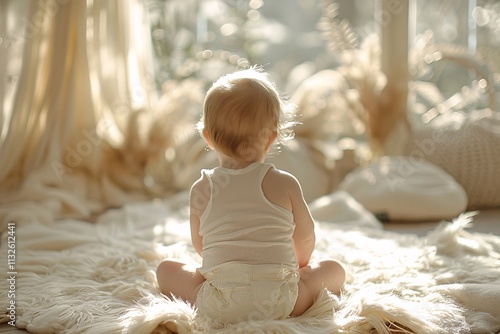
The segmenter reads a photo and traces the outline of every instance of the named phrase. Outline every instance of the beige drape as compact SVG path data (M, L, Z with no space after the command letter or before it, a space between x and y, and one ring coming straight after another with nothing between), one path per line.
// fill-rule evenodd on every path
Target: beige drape
M0 146L0 215L2 231L8 221L30 221L51 222L57 218L72 216L89 218L92 214L111 206L119 205L132 198L140 198L151 192L144 185L144 170L149 161L159 153L168 136L164 133L147 133L154 121L153 107L156 96L153 77L149 35L144 3L134 0L77 0L29 1L27 13L21 13L13 5L16 0L2 1L0 22L23 19L25 30L14 32L17 38L22 38L24 44L22 68L14 97L9 109L2 110L0 124L6 123L2 131ZM5 82L0 87L0 97L4 96ZM2 55L9 56L9 48L3 48ZM5 68L0 66L0 74L5 76ZM8 29L7 24L0 24L0 29ZM0 31L0 36L7 36L6 31Z

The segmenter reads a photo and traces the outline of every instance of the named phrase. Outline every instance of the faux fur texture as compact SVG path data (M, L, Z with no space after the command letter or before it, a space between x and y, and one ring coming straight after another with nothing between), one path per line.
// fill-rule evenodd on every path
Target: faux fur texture
M173 257L194 263L200 260L190 245L185 194L167 200L129 205L102 215L95 224L73 220L59 221L52 225L34 224L16 226L17 244L15 294L17 327L36 333L198 333L202 332L225 333L488 333L500 331L500 237L466 232L466 228L472 219L472 215L462 215L452 223L445 223L425 237L384 231L361 207L330 198L329 204L339 209L339 217L350 217L340 223L333 215L330 223L325 219L317 224L317 242L314 260L332 257L344 262L348 272L347 282L340 299L325 292L304 316L277 321L252 321L215 329L208 320L197 318L194 308L180 300L166 298L159 293L154 270L163 257ZM6 258L6 235L1 242L2 258ZM3 311L8 304L7 293L0 296ZM0 316L0 322L10 321L8 312ZM2 291L8 291L7 280L0 281ZM6 261L2 261L2 272L6 273Z

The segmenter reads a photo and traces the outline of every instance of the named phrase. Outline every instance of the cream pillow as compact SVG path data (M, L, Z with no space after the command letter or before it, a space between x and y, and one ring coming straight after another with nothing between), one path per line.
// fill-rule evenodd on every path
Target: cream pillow
M403 221L427 221L453 218L467 209L467 195L461 185L442 169L426 161L418 160L413 157L393 156L391 157L383 157L368 166L359 168L348 174L339 186L338 190L342 190L347 192L367 209L382 220Z
M317 221L333 223L345 226L351 229L356 227L382 229L381 223L364 207L354 199L351 195L344 191L337 191L320 197L307 204L313 217Z

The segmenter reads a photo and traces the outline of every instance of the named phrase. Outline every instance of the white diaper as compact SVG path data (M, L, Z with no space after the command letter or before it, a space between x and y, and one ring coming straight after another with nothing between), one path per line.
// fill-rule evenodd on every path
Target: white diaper
M256 265L233 263L228 263L220 266L204 275L206 279L199 292L196 299L197 315L202 316L207 316L212 320L224 323L234 323L242 321L274 319L280 319L288 317L293 310L298 294L299 274L295 269L281 265L260 264Z

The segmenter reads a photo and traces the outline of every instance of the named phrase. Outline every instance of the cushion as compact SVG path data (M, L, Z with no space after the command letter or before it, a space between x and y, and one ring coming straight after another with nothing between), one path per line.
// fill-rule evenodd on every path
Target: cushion
M407 155L417 155L425 156L426 160L442 168L458 182L466 191L468 198L468 209L473 210L500 207L500 179L498 175L500 160L500 112L493 112L486 110L477 110L466 113L459 112L447 113L435 118L425 127L413 133L413 137L405 151Z
M382 220L403 221L432 221L453 218L467 209L467 196L462 186L443 170L435 165L424 160L413 157L395 156L381 158L367 166L361 167L348 174L339 186L338 190L346 191L367 209Z

